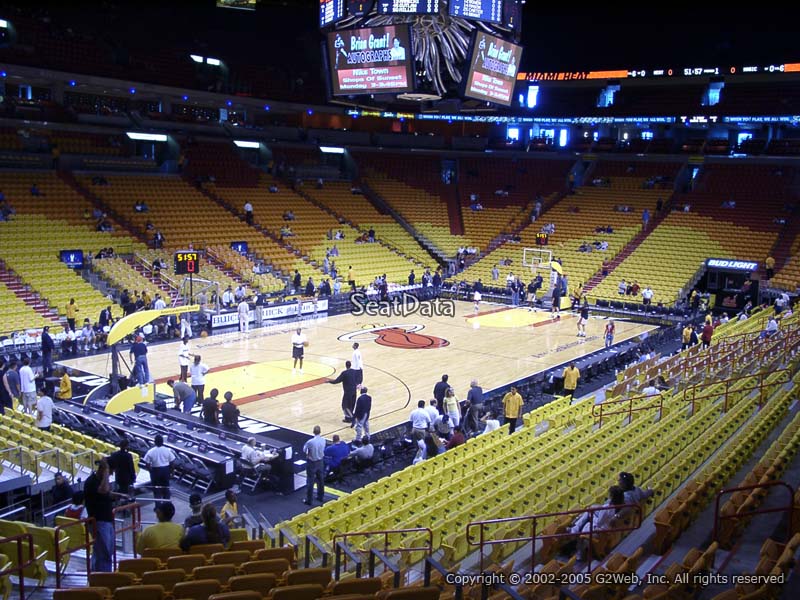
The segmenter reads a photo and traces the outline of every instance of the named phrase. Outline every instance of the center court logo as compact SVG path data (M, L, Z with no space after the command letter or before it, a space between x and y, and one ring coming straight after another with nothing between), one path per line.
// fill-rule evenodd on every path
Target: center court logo
M453 300L444 300L437 298L430 300L420 301L414 295L403 292L389 301L380 301L370 298L366 293L357 293L350 295L351 315L358 317L364 316L377 317L395 317L406 318L418 314L425 317L455 317L455 304Z
M418 324L410 324L388 325L376 324L376 325L345 334L338 337L340 341L348 342L373 340L378 344L383 346L401 349L427 349L447 347L450 342L440 337L418 333L424 329L424 325Z

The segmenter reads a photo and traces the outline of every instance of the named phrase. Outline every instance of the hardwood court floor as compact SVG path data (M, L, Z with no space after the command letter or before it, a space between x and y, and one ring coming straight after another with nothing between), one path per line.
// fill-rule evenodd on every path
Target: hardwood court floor
M561 320L551 322L549 312L532 313L522 308L484 306L476 317L471 303L456 302L455 316L372 317L347 315L300 321L309 340L303 374L292 372L290 336L298 325L297 321L271 325L245 333L236 332L191 340L189 348L213 369L206 377L206 392L217 386L221 396L229 389L243 413L288 429L309 432L318 423L326 437L338 432L348 442L353 436L348 424L341 422L341 385L329 385L326 379L336 377L352 354L352 342L359 341L364 361L364 383L373 399L370 427L373 433L405 421L418 400L431 399L433 386L446 372L458 398L465 398L472 378L476 378L485 391L601 349L606 319L590 318L585 339L576 337L577 317L563 311ZM151 346L148 361L153 378L160 383L179 374L177 358L179 342ZM65 361L61 363L106 377L110 371L109 355L96 355ZM627 341L656 327L617 320L615 343ZM169 394L169 387L159 384L157 390Z

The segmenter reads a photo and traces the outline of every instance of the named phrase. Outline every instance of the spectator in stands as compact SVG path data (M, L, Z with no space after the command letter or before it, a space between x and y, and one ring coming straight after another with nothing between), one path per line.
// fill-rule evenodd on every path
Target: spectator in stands
M640 287L637 281L634 281L629 287L627 293L627 294L635 297L639 295Z
M347 458L354 461L356 467L362 467L371 463L374 455L374 447L368 435L364 435L359 441L358 439L354 440L354 449L349 454Z
M85 504L85 495L83 491L77 491L72 494L71 503L65 510L63 516L70 519L84 519L88 517L88 515Z
M714 331L714 325L710 322L705 322L702 330L701 339L704 350L710 347L710 346Z
M622 296L626 294L628 287L626 283L624 278L623 278L618 286L618 294Z
M161 231L157 229L153 237L153 245L154 249L161 249L166 241L164 235L160 232Z
M239 429L238 420L240 412L239 410L233 402L233 393L227 390L224 395L225 401L220 409L221 413L222 423L223 426L231 429L237 430Z
M512 386L509 392L505 394L502 400L505 423L509 424L509 434L513 434L515 432L517 421L521 414L523 400L516 387Z
M221 543L226 548L230 541L230 532L227 526L219 520L216 508L211 504L205 504L201 510L202 523L193 526L188 529L179 544L181 549L185 552L190 550L192 546L197 545L215 543Z
M127 439L122 439L119 444L119 449L110 455L108 459L109 468L115 477L115 491L121 494L128 494L131 486L135 483L136 475L133 458L129 450L129 443Z
M642 213L642 229L646 229L649 223L650 219L650 213L648 208L645 208Z
M462 430L462 426L459 425L453 428L453 431L446 446L446 450L449 450L465 443L466 438Z
M641 396L655 396L659 395L660 391L656 386L656 381L651 379L646 387L642 389Z
M623 490L624 498L624 503L629 504L640 503L648 499L654 495L654 491L650 488L643 490L635 485L634 475L626 472L619 472L618 485Z
M63 473L59 472L55 474L54 485L51 489L52 498L52 502L54 505L63 503L69 500L73 497L74 491L71 485L66 480Z
M690 203L685 203L683 206L683 212L686 213L687 213L691 211L691 207Z
M12 358L9 362L8 366L5 371L3 377L3 386L8 396L7 401L4 396L4 408L14 408L14 400L18 403L22 403L21 384L20 374L18 370L19 366L18 361Z
M370 228L367 233L369 242L374 244L375 240L375 232L374 228Z
M770 315L768 321L764 330L761 335L762 338L770 337L775 334L778 330L778 325L777 321L773 315Z
M65 336L61 343L61 351L62 355L77 354L78 350L77 337L74 331L67 325L65 328Z
M83 350L88 353L90 349L90 344L93 351L97 349L96 339L93 328L88 318L85 318L80 334L80 339L83 344Z
M237 498L235 493L232 489L228 489L225 493L226 502L220 510L219 516L221 521L229 527L236 525L241 526L243 523L243 519L239 514Z
M586 533L590 531L601 531L605 529L613 528L614 518L619 515L622 506L625 502L624 492L622 488L616 485L609 488L609 498L601 507L609 507L605 510L588 511L580 515L569 529L570 533L577 534ZM578 541L578 560L582 562L586 560L588 540L582 537Z
M491 432L500 428L500 424L499 420L495 418L493 411L487 411L484 415L479 421L485 425L484 429L482 433L487 433Z
M412 434L415 439L420 440L424 437L425 433L431 428L433 422L430 415L426 409L424 400L419 400L416 408L410 413L410 420L412 428Z
M211 425L219 425L219 405L218 396L219 392L217 388L213 388L210 392L210 395L202 400L202 417L204 422Z
M642 303L646 306L651 304L654 293L649 284L642 292Z
M432 428L434 433L441 438L446 439L450 438L452 431L452 425L451 420L448 414L440 414L434 419Z
M135 212L140 213L144 213L149 212L149 208L147 204L143 201L141 200L137 200L136 205L135 203L134 208Z
M170 548L178 546L184 534L183 527L179 524L171 522L175 512L175 505L171 501L155 503L154 510L158 522L145 528L140 534L136 543L136 551L140 554L147 549Z
M564 371L562 376L564 381L563 387L565 395L574 398L574 394L577 387L580 376L580 371L576 367L574 362L570 362L568 366Z
M150 472L151 484L154 488L154 498L170 499L170 472L172 463L176 460L176 456L172 450L164 446L164 441L162 435L156 435L154 439L154 446L148 450L143 459L148 466Z
M348 455L350 451L348 445L342 440L338 434L334 434L332 438L332 444L324 448L323 457L326 475L333 472L337 472L342 462Z
M110 471L106 458L96 462L96 469L85 481L84 492L87 515L95 519L95 529L94 548L91 558L92 562L91 567L93 572L109 572L113 570L112 563L115 542L114 533L114 522L112 493L109 479Z
M268 189L270 193L278 193L279 191L279 189L277 185L273 184L271 184Z
M247 200L244 205L244 210L245 220L248 225L253 225L253 208L252 204Z
M189 505L191 513L184 521L183 526L184 532L194 526L202 524L203 521L201 513L202 507L203 507L202 498L198 493L192 493L189 498Z
M30 189L30 195L36 197L46 196L45 195L39 188L37 183L33 183Z
M369 434L369 418L371 411L372 399L368 393L368 388L362 385L360 395L358 396L353 412L353 421L351 426L355 428L356 439L362 437L362 432L368 436Z
M96 230L100 232L113 232L113 227L111 223L107 218L106 213L103 213L101 217L97 222L96 226Z
M774 275L775 259L769 254L765 260L766 276L767 280L771 280Z

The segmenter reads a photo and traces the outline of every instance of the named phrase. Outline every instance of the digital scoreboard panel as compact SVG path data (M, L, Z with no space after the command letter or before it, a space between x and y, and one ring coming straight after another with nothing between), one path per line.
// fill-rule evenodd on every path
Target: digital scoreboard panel
M377 0L377 12L380 14L438 14L440 7L440 0Z
M341 20L345 17L345 8L346 0L320 0L320 27L325 27L333 24Z
M504 0L450 0L449 5L449 14L452 16L488 22L488 23L501 24L503 20L503 16Z
M200 270L199 253L193 250L182 250L174 253L174 271L176 275L194 274L198 274Z
M500 38L483 32L476 32L472 44L469 67L464 92L465 96L473 99L486 101L507 106L511 106L517 72L520 63L523 47Z
M388 25L387 26L335 31L328 34L327 41L327 58L331 81L331 91L333 96L385 93L403 93L413 90L413 59L411 51L410 29L408 25Z

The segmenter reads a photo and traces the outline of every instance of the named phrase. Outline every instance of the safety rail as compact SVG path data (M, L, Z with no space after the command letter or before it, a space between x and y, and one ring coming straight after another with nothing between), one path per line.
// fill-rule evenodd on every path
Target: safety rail
M718 492L715 499L714 522L712 537L712 541L718 541L719 525L721 520L737 520L751 517L755 515L782 512L788 513L788 523L786 528L787 534L787 541L792 535L792 521L794 506L794 498L795 490L787 483L781 480L775 480L766 482L723 489ZM741 491L753 490L773 487L780 487L789 491L789 500L787 505L773 508L761 508L749 511L745 514L719 515L720 503L720 499L725 495Z
M180 285L165 274L166 269L163 270L160 270L159 276L159 280L168 286L172 290L178 290ZM143 267L152 273L153 271L153 263L143 256L137 253L134 256L134 261L139 263Z
M306 534L305 539L304 562L305 568L309 568L311 560L311 546L313 546L319 550L321 554L321 567L327 567L328 565L329 550L322 541L318 537L311 534Z
M353 561L355 568L355 574L356 578L360 578L362 576L363 562L361 558L343 541L338 541L334 547L334 574L336 582L340 579L342 568L347 569L347 558ZM344 555L344 562L342 559L342 555Z
M33 540L33 535L29 533L26 533L8 537L0 538L0 544L9 543L16 543L17 557L16 566L10 566L0 572L0 577L16 573L18 577L19 593L19 600L25 600L25 583L24 570L35 564L36 560L35 553L35 546ZM23 544L26 540L28 544L28 550L29 556L27 561L23 561Z
M55 563L56 577L56 589L61 587L62 574L61 563L64 556L68 556L81 550L85 550L86 562L86 567L87 579L91 573L91 562L90 558L93 539L97 538L96 522L94 516L82 519L77 519L72 522L59 525L54 528ZM65 551L61 550L61 546L59 536L60 532L78 526L82 527L84 534L84 544L77 546L71 544L72 548Z
M369 577L375 577L377 563L380 562L385 566L384 571L388 570L393 573L393 587L396 588L400 587L401 583L401 571L399 566L393 562L382 552L374 548L370 550L368 566L369 566Z
M296 555L300 547L300 544L298 539L294 534L287 531L282 527L278 532L278 546L284 546L288 545L294 548Z
M424 562L423 575L423 585L426 587L431 585L433 571L436 571L446 579L451 572L437 561L431 557L426 557ZM453 600L463 600L463 584L460 580L456 580L454 584L454 593Z
M751 392L755 390L759 390L759 408L765 404L764 390L765 386L782 385L791 382L793 369L786 368L769 371L763 371L755 374L739 376L716 382L714 385L725 384L725 392L707 392L698 394L699 389L705 390L709 387L709 383L700 383L692 385L680 392L682 401L691 403L691 411L694 415L697 401L710 399L715 400L724 395L723 411L727 412L731 392L738 393ZM752 378L757 378L759 383L730 390L734 383ZM775 374L786 374L785 380L767 382L766 379Z
M335 534L332 541L335 548L337 541L347 542L350 538L355 537L383 536L384 537L382 554L387 554L391 552L406 553L425 551L429 557L433 551L433 530L427 527L413 528L387 530L380 530L360 532L351 532L340 534ZM395 547L390 547L389 542L389 536L393 534L414 534L417 533L426 533L428 538L427 542L427 546Z
M142 505L137 502L127 504L118 506L114 508L112 512L114 529L113 534L114 545L112 557L112 564L115 571L117 567L117 546L116 542L118 534L123 534L128 531L132 531L132 545L134 558L136 555L136 537L141 525L141 509ZM130 511L131 520L131 524L117 529L117 514L127 511Z
M480 572L484 572L484 546L491 546L499 544L524 542L531 543L531 569L535 564L536 540L562 538L588 537L587 563L587 572L591 572L592 552L592 542L594 534L604 534L631 531L639 528L642 522L643 514L641 505L637 503L626 503L626 504L607 506L603 505L591 506L586 508L557 512L470 522L466 527L466 541L471 546L479 546L480 564ZM541 535L537 533L537 524L540 519L572 515L581 515L585 513L591 513L588 520L589 530L576 533L567 532ZM594 531L594 513L611 510L620 511L627 508L633 509L638 518L636 524L625 527L615 527ZM486 540L485 535L486 526L514 522L530 522L531 532L530 536ZM479 528L479 540L475 540L472 535L472 529Z
M592 406L592 416L596 419L597 427L602 427L604 417L621 414L627 414L629 422L632 421L633 413L657 409L660 418L663 413L663 402L664 404L663 392L656 395L635 396L630 398L603 402ZM653 405L633 407L634 402L638 400L647 401L652 401ZM627 405L627 408L623 408L619 410L606 410L606 406L612 408L617 405Z

